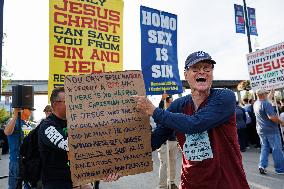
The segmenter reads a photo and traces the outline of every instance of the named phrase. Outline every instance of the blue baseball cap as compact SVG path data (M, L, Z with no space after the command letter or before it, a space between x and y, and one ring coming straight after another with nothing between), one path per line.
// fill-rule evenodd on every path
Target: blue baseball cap
M198 51L193 53L188 56L185 62L185 67L183 68L187 69L191 66L199 62L203 61L208 62L212 64L216 64L216 63L211 57L209 54L203 51Z

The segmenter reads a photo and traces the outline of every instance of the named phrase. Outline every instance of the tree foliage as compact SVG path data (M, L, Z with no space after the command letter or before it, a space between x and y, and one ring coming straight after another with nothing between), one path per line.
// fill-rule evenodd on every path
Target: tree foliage
M1 90L2 92L5 88L11 81L12 74L8 71L7 71L5 67L2 67L1 74L2 82L2 86Z
M2 83L1 90L2 92L8 84L9 84L11 80L9 79L11 78L13 74L9 72L3 64L2 65L1 69L0 67L1 71L1 77L0 79L2 80L1 85ZM3 33L2 44L3 47L5 43L4 44L5 39L7 36L7 34L5 33Z
M253 94L248 91L245 91L245 94L243 95L243 99L253 99Z
M2 124L8 120L9 118L9 112L7 112L4 108L0 108L0 123Z
M240 91L244 90L248 91L251 90L250 81L249 80L246 80L242 81L238 84L237 89Z

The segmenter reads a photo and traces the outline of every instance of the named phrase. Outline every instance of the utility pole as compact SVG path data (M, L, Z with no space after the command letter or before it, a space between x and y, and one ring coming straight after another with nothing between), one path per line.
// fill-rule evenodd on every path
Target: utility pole
M244 8L245 21L247 33L248 43L249 49L249 53L253 52L252 51L251 41L250 36L250 31L247 12L246 0L243 0Z
M4 7L3 9L4 5L4 0L0 0L0 36L1 40L0 51L0 97L1 99L2 90L1 92L2 88L2 54L3 38L3 15Z

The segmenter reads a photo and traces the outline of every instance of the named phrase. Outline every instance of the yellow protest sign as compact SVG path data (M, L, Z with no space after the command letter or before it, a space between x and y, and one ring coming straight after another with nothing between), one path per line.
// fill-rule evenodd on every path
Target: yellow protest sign
M117 0L108 1L102 0L82 1L72 0L50 0L49 4L50 8L49 17L50 21L49 32L49 40L50 44L49 49L49 72L48 89L49 95L54 87L63 86L65 75L75 75L91 73L99 73L113 71L121 71L123 68L123 41L122 37L123 25L123 0Z

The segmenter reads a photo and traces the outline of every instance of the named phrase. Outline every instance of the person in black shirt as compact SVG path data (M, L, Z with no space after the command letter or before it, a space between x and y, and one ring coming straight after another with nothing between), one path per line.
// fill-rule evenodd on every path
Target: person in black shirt
M54 89L50 97L51 106L53 110L51 115L50 115L44 120L40 126L39 131L39 148L42 164L42 179L43 189L72 189L72 184L70 168L68 164L68 156L67 152L69 151L68 147L67 128L66 114L65 97L65 92L63 87L59 87ZM108 182L117 180L119 178L119 174L114 173L107 176L104 181ZM98 181L96 184L96 189L98 189Z
M39 149L42 162L42 183L44 189L54 189L58 188L65 189L71 189L72 185L70 169L68 165L68 158L67 153L68 149L67 130L66 111L65 102L65 95L64 88L60 87L53 90L50 97L51 105L53 109L53 113L47 118L43 122L40 127L39 132Z

